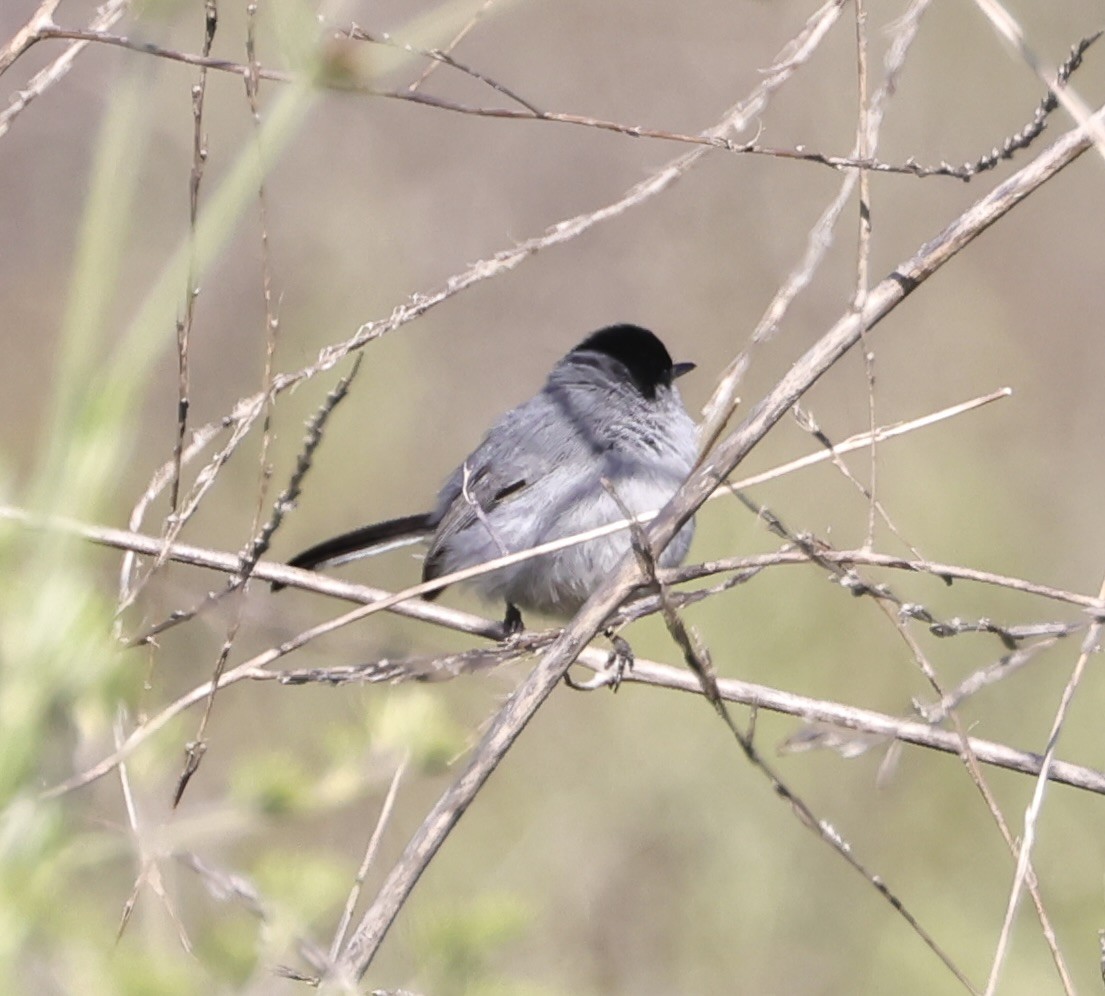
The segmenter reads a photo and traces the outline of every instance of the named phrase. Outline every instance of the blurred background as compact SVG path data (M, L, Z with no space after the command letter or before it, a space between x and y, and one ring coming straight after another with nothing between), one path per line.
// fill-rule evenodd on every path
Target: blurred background
M433 686L318 688L239 683L215 700L203 763L175 812L171 800L199 710L188 711L135 753L127 767L134 817L116 773L47 805L35 795L111 753L120 703L125 731L209 677L237 612L231 603L164 634L157 646L121 652L112 638L120 555L4 526L0 531L0 785L6 802L0 840L0 965L13 992L302 992L272 966L297 966L297 938L328 947L396 766L410 758L364 891L368 898L529 663ZM554 693L424 875L366 978L369 987L438 994L933 993L961 987L903 920L779 800L701 698L627 685L617 695ZM196 68L95 43L0 136L0 497L7 503L120 527L175 443L177 403L176 313L185 285L158 290L187 237ZM620 320L647 325L697 371L679 383L696 415L789 273L844 175L815 163L715 152L663 194L454 297L363 349L363 371L332 418L301 497L269 551L278 558L344 529L429 506L439 484L496 415L533 393L554 361L591 330ZM1105 167L1091 151L964 251L871 333L878 423L910 418L1009 385L1012 398L878 448L877 493L899 533L926 558L1023 577L1094 596L1102 581ZM351 92L312 90L286 119L264 190L280 371L291 371L474 262L611 202L689 147L562 124L477 117ZM543 108L694 135L749 93L815 8L809 0L538 2L498 0L455 48L456 58ZM830 752L774 756L798 720L761 714L755 736L784 779L888 884L976 985L986 978L1005 911L1014 861L960 761L911 747L877 785L885 746L848 761ZM904 641L871 600L853 598L814 567L779 568L686 611L721 674L903 716L934 696ZM972 162L1028 123L1045 90L972 4L934 4L924 17L881 131L879 159ZM263 385L266 327L258 201L252 190L221 210L220 241L201 274L190 347L191 426L217 421ZM260 64L405 89L429 64L392 47L335 41L313 16L424 47L445 46L484 4L342 3L320 9L269 0L256 13ZM1048 912L1079 991L1100 987L1099 929L1105 926L1105 805L1092 794L1051 786L1033 854ZM741 140L847 156L856 137L855 16L851 7ZM1060 110L1035 147L967 184L951 178L872 175L872 284L1071 124ZM852 198L825 261L740 385L745 412L847 308L855 289L858 210ZM961 708L972 734L1041 752L1079 648L1074 636ZM865 542L868 502L837 469L823 465L751 491L789 526L845 549ZM283 663L306 668L466 649L474 638L380 614L308 646ZM180 538L235 553L248 542L259 498L260 427L226 465ZM869 572L939 616L1017 624L1079 620L1077 609L995 589ZM201 209L227 188L256 137L241 78L213 71L206 83ZM245 601L229 667L346 608L318 596L253 585ZM269 505L291 474L304 426L349 362L280 396L272 410ZM805 401L834 442L868 428L868 379L860 353L845 357ZM1010 5L1043 65L1055 67L1102 16L1092 0L1048 5ZM735 500L717 500L701 512L692 561L774 550L779 542ZM137 2L112 31L184 52L202 50L202 3ZM168 564L118 621L130 635L220 586L216 574ZM1103 770L1105 684L1093 659L1064 730L1059 756ZM1000 993L1062 991L1033 910L1023 903ZM936 640L919 622L911 629L946 688L1007 652L992 635ZM793 419L781 422L740 470L751 473L819 448ZM471 106L508 106L506 97L442 65L420 89ZM417 580L420 563L407 551L342 571L392 590ZM219 0L213 56L244 61L246 5ZM987 781L1017 836L1034 784L1031 778L989 770ZM51 39L32 47L0 79L0 108L67 44ZM871 5L868 23L873 90L903 3ZM626 632L639 656L681 663L662 626L650 619ZM1072 85L1096 108L1105 89L1105 48L1091 48ZM10 39L37 9L31 0L0 4L0 40ZM68 28L89 24L94 4L64 0L53 19ZM261 921L219 874L251 882L265 910ZM262 81L259 106L266 122L289 87ZM159 535L170 507L161 494L142 527ZM875 549L909 554L902 540L880 525ZM443 602L479 611L470 595L450 589ZM866 453L848 460L861 480L871 476ZM171 857L181 851L202 859L207 875ZM212 446L185 473L186 486L216 450Z

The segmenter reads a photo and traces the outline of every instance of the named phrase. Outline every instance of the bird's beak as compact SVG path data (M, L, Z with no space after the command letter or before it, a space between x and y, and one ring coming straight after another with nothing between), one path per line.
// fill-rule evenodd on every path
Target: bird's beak
M696 364L692 362L681 362L673 365L672 370L672 381L690 372L696 368Z

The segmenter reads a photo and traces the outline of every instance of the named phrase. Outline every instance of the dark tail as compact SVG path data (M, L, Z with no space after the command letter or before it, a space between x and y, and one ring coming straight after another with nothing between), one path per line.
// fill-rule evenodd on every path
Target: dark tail
M366 526L326 540L299 553L288 561L289 566L311 570L343 563L387 549L391 545L401 545L404 541L413 542L432 531L431 513L423 513L398 518ZM273 582L272 590L277 591L287 586L280 582Z

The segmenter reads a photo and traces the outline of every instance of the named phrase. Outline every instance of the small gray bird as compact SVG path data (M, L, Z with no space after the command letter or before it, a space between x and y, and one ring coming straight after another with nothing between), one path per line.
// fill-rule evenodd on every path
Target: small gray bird
M289 560L291 566L312 569L334 566L426 538L430 539L422 574L425 581L625 518L622 506L635 515L662 507L687 477L697 456L697 432L673 381L694 368L694 363L673 363L667 349L651 331L624 323L601 329L584 340L555 365L539 393L497 419L477 448L446 480L433 511L370 525L319 543ZM630 550L630 533L624 530L486 573L470 581L486 598L506 600L506 631L522 629L521 608L566 618L575 612ZM688 552L694 525L689 521L667 546L658 562L666 568L680 564Z

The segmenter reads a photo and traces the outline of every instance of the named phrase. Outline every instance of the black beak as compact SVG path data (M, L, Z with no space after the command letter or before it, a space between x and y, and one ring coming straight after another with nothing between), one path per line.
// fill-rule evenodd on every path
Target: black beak
M696 368L696 364L692 362L673 363L671 379L674 380L690 372Z

